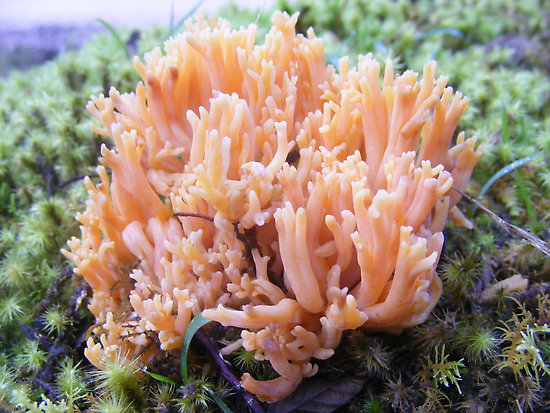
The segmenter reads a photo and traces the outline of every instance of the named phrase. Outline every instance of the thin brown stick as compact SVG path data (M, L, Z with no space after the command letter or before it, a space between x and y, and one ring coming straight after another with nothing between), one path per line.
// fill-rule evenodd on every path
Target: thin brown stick
M495 222L509 234L513 236L517 236L523 239L543 253L550 256L550 248L546 242L525 230L514 225L508 222L490 210L477 200L469 195L454 187L451 188L460 193L464 197L476 205L486 213Z
M199 218L212 222L214 222L214 218L197 213L189 212L175 212L173 215L177 217L192 217Z

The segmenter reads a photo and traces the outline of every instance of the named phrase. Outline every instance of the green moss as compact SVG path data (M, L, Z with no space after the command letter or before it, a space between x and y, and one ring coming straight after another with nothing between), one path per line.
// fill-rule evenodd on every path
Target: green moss
M456 338L456 343L462 350L467 359L470 363L478 365L484 363L491 362L494 358L498 350L498 346L499 340L495 330L490 327L481 325L472 325L460 330L460 334Z
M76 402L84 397L89 387L84 376L82 369L79 364L75 364L71 358L66 358L60 363L60 367L56 377L56 382L58 394L66 401L68 406L73 406Z
M70 358L83 359L82 353L68 354L56 379L63 341L78 340L75 336L85 332L76 330L87 317L84 313L66 310L73 291L81 282L77 277L68 282L66 274L71 274L66 262L59 252L70 236L77 233L78 223L74 218L76 212L82 210L86 194L79 176L93 173L102 140L90 130L90 118L84 108L91 94L108 93L108 87L115 86L124 92L134 88L138 78L131 61L113 42L109 35L99 35L78 51L65 53L54 61L24 72L15 72L0 82L0 353L5 359L6 367L15 373L14 385L5 382L2 396L6 404L2 406L10 412L17 403L32 411L73 411L73 407L90 405L76 389L76 369ZM147 48L161 40L157 32L142 36ZM51 402L59 397L56 388L68 397L58 402ZM123 31L123 36L129 35L130 31ZM58 379L59 387L54 384Z
M29 339L21 346L15 350L15 364L19 370L25 371L29 373L35 373L40 369L46 360L46 352L39 347L38 341Z
M141 383L143 379L143 375L140 370L138 358L127 362L122 354L118 354L114 361L106 360L104 368L93 373L97 388L106 394L110 394L114 397L106 400L120 400L139 411L144 405L146 395Z
M67 326L69 322L68 318L64 315L64 310L57 307L52 307L47 310L42 316L43 324L43 328L47 334L58 334L62 332Z

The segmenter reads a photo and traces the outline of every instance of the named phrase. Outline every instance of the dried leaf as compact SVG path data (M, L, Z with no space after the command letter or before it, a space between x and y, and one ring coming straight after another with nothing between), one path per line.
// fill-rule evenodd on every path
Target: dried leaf
M334 411L345 404L360 391L366 380L362 377L349 376L341 378L337 380L331 380L320 378L315 378L304 380L296 390L292 394L280 401L269 405L268 413L306 412L319 413L329 413Z

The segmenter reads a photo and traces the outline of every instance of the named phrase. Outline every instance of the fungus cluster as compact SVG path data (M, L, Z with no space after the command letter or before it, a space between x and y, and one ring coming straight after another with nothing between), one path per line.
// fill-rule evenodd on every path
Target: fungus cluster
M77 217L81 224L81 238L72 238L65 253L94 291L90 309L98 321L87 344L86 357L98 367L122 349L130 357L150 358L157 343L162 350L178 349L191 318L200 313L212 320L242 329L241 339L223 349L226 353L242 346L258 359L268 360L280 376L270 381L258 381L245 372L241 385L264 400L275 401L292 392L303 378L317 373L313 360L330 358L346 330L360 328L394 333L424 321L439 299L442 284L435 271L443 243L442 229L449 215L458 224L469 224L456 206L461 194L451 188L464 189L481 152L460 132L452 146L454 130L468 100L446 86L446 77L435 78L436 62L426 63L421 79L412 70L396 75L389 61L381 75L380 65L371 55L359 56L357 66L351 68L347 57L340 59L338 70L325 64L323 44L310 28L306 37L295 32L297 17L277 12L263 45L257 45L255 25L233 31L225 20L187 22L186 32L166 41L163 52L157 48L134 63L143 80L134 93L121 94L112 88L108 96L93 97L87 108L102 124L95 131L113 139L113 149L102 146L99 171L100 183L84 180L89 194L86 210Z

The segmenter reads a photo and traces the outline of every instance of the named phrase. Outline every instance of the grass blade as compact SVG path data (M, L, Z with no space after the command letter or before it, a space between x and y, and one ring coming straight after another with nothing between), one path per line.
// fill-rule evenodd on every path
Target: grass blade
M181 359L180 363L181 367L181 373L182 379L185 383L188 379L187 364L187 360L188 350L193 337L198 330L206 324L212 321L205 318L200 314L199 314L193 318L189 324L184 335L181 353Z
M478 197L482 197L495 182L504 175L518 168L528 162L542 155L540 152L527 157L514 161L500 170L491 177L482 188ZM516 170L515 173L515 178L520 197L525 205L527 213L533 223L537 222L536 216L529 198L525 184L521 174ZM507 143L509 140L509 126L506 106L503 102L502 107L502 139L503 143ZM520 141L525 143L526 135L524 117L520 117ZM476 210L476 205L472 210L472 217Z
M232 413L232 411L223 401L216 393L212 392L210 392L210 395L215 402L223 413Z
M122 39L119 34L113 26L106 21L102 19L99 18L95 20L97 21L105 27L111 34L115 40L118 45L123 49L125 54L129 57L131 57L130 56L127 49L126 44Z
M531 224L536 224L537 220L532 204L528 195L526 187L525 182L519 170L515 170L515 175L516 183L518 187L519 194L525 205L527 214L531 220Z
M527 190L525 183L521 174L519 170L515 170L515 176L520 196L525 204L527 213L531 220L532 224L537 224L538 220L537 219L530 199ZM519 120L520 126L520 141L525 143L526 137L525 119L522 115Z
M529 162L541 156L541 153L537 153L527 157L514 161L497 172L490 178L482 188L478 196L478 197L482 197L488 190L498 179L512 171Z
M170 4L170 9L169 28L169 36L171 36L173 34L174 30L174 19L175 15L174 8L174 1L172 0Z
M267 0L264 0L264 1L259 11L255 21L254 24L258 24L258 22L264 10L267 3Z
M144 372L156 380L160 381L161 382L169 384L173 386L178 387L178 384L169 378L162 375L150 372L146 370L143 370Z
M204 0L198 0L186 15L185 15L179 20L177 24L173 25L171 24L169 33L169 37L173 36L179 29L187 19L193 15L199 8L202 4L203 4Z

